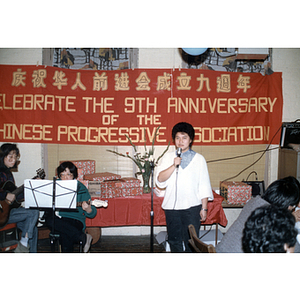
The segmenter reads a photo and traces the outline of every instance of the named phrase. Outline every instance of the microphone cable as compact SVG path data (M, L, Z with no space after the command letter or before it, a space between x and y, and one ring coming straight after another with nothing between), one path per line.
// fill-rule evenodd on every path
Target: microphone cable
M178 179L178 175L179 165L176 166L176 171L175 186L175 200L174 204L173 209L175 209L177 202L177 191ZM177 157L181 157L182 151L181 147L180 149L179 147L177 150Z

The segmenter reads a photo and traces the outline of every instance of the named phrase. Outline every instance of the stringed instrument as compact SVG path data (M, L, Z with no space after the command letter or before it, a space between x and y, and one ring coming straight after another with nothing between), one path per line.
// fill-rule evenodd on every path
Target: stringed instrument
M6 199L4 200L0 200L0 228L4 227L8 221L11 209L16 208L18 208L24 200L25 199L17 200L10 204ZM24 185L19 186L21 187L16 187L15 184L11 181L5 181L0 187L3 190L9 193L13 193L16 197L22 193L23 193L24 189ZM36 176L31 179L36 179L38 178L43 179L45 178L45 174L44 170L39 168L40 169L36 170L37 174Z
M108 202L103 200L97 199L93 200L86 201L87 203L92 205L96 207L97 208L103 207L107 207L108 206ZM84 201L83 202L79 202L78 201L77 206L82 206L82 204Z

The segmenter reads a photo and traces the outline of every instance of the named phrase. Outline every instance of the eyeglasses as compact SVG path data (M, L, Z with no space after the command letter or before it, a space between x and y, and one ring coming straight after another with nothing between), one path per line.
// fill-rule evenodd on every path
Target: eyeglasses
M7 159L10 161L13 160L18 161L19 159L20 158L16 155L7 155Z
M73 174L69 173L61 173L60 176L60 178L65 178L69 177L73 178Z

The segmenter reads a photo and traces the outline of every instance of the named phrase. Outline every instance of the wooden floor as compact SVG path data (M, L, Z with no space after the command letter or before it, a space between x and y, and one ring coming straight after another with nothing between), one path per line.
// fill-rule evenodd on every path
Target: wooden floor
M146 236L101 236L98 242L91 245L90 253L150 253L150 236ZM49 238L38 240L38 253L50 253L51 251L50 242ZM153 247L153 253L162 253L166 251L162 244L158 244L154 236ZM78 252L79 249L76 245L74 248L74 252ZM55 251L58 252L58 247Z

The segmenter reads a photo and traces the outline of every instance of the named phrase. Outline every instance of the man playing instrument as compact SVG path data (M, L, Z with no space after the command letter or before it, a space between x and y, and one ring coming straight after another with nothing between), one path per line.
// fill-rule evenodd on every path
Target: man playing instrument
M55 216L54 224L55 231L60 233L61 249L63 253L72 253L74 244L80 242L84 245L83 252L86 253L89 251L92 240L92 236L85 232L86 224L85 226L86 217L90 218L94 218L97 213L96 207L90 204L91 197L85 185L79 181L77 181L77 210L73 211L59 211L59 216ZM72 161L64 161L57 168L57 174L58 180L75 180L78 176L78 170ZM52 229L53 225L53 215L47 211L44 216L47 226Z

